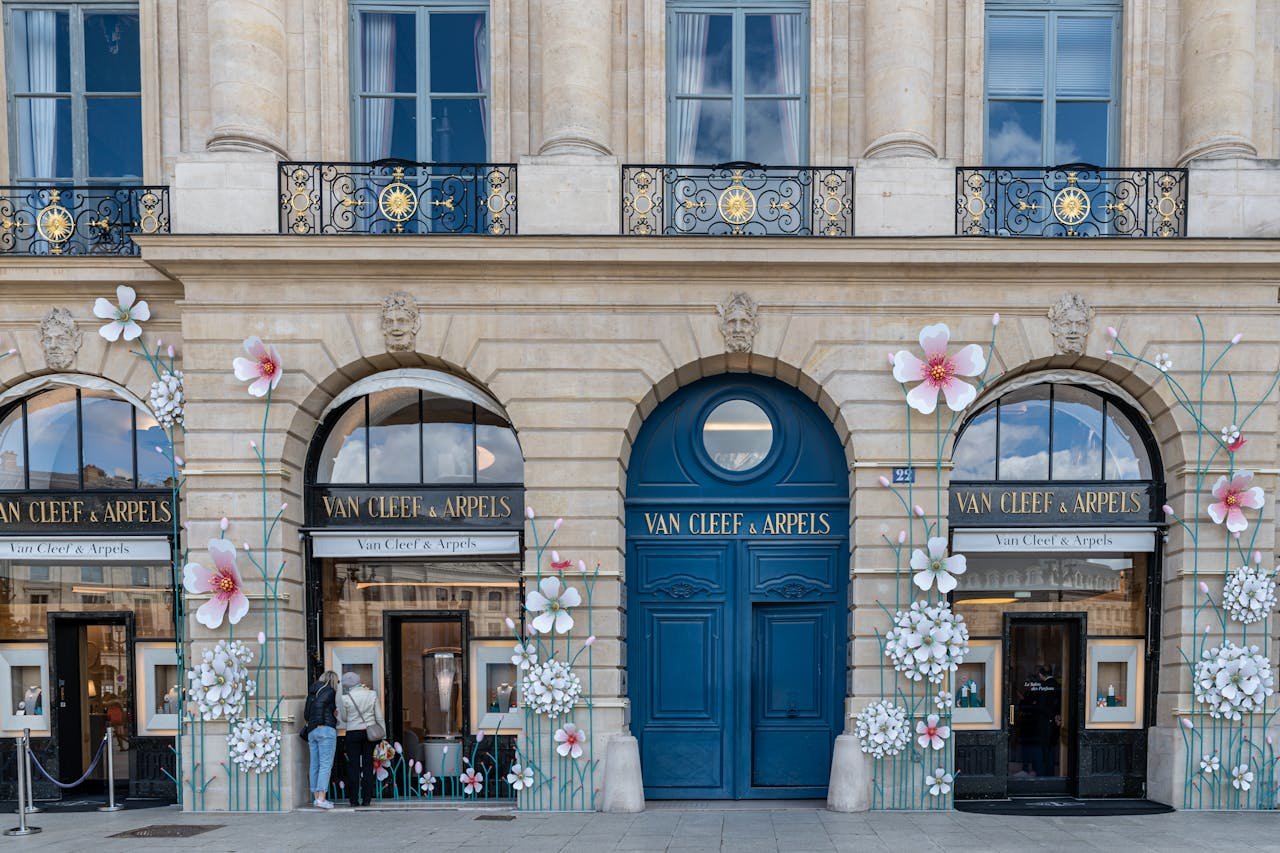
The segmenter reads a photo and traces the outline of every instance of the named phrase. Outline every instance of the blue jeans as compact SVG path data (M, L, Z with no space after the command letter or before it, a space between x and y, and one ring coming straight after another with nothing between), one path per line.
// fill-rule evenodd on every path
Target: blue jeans
M327 792L331 769L333 764L336 747L337 731L333 726L319 726L309 731L308 740L310 759L309 772L310 792Z

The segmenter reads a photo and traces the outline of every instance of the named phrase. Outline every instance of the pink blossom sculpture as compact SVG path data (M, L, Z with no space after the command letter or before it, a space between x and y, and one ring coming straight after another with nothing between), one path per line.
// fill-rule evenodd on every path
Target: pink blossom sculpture
M212 598L196 610L196 619L210 629L217 629L221 624L225 615L231 625L237 624L248 612L249 602L242 589L242 578L236 566L236 550L228 540L213 539L208 542L208 549L215 567L210 571L196 562L188 563L184 569L184 587L192 594L212 594Z
M283 374L283 368L278 350L273 346L266 346L257 336L251 336L242 343L249 358L237 357L232 364L236 378L242 381L252 381L248 389L250 394L257 397L264 396L278 385Z
M898 351L894 356L893 376L900 383L920 382L907 393L907 402L914 409L926 415L935 412L939 393L943 394L949 409L958 412L967 407L977 397L974 386L956 377L977 377L986 369L986 360L981 348L975 344L964 346L953 357L946 352L951 335L948 326L942 323L924 327L918 338L925 357L923 361L906 350Z
M1221 524L1225 521L1227 530L1232 533L1240 533L1247 529L1248 523L1242 510L1246 508L1261 510L1266 502L1262 487L1253 486L1253 474L1249 471L1239 471L1233 477L1221 476L1212 488L1212 492L1215 502L1208 504L1207 511L1214 524Z

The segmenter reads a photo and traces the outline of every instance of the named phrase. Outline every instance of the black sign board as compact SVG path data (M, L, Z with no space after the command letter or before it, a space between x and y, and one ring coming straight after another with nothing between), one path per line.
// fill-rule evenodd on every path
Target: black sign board
M1005 483L994 484L952 484L950 489L949 522L950 526L1080 526L1099 527L1157 523L1164 520L1160 507L1163 500L1162 489L1155 483Z
M321 486L309 488L308 522L310 527L375 529L379 527L412 530L512 530L523 526L523 488L503 488L489 489L470 487Z
M171 490L150 491L36 492L0 493L0 535L29 534L67 535L85 533L115 534L119 533L165 535L173 533L174 518Z

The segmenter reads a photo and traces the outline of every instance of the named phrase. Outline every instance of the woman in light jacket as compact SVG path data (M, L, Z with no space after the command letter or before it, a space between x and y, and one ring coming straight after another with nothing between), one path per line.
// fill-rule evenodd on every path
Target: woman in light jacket
M372 800L374 783L373 752L376 742L369 739L367 729L375 723L385 734L385 724L376 691L362 684L357 673L348 671L342 675L341 684L345 691L339 709L339 721L346 730L344 745L347 764L347 794L353 807L369 806Z

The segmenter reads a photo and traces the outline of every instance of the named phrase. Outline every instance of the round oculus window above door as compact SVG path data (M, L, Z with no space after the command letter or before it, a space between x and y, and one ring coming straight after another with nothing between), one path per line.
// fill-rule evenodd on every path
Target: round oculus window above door
M727 400L717 405L706 418L702 426L702 441L704 450L715 465L728 472L744 473L759 467L767 458L774 443L774 426L768 414L756 403L741 398Z

